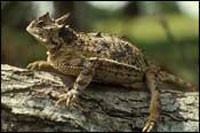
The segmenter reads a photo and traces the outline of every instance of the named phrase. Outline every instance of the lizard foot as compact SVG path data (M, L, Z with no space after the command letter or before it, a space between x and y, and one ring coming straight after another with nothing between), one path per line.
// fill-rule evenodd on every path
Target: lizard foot
M155 125L155 122L152 120L148 120L145 125L142 131L143 132L151 132Z
M31 70L39 70L46 64L48 63L44 61L37 61L32 63L31 63L27 65L27 68Z
M55 104L57 107L60 103L65 102L66 105L69 106L76 106L75 100L76 102L77 98L77 97L79 93L77 90L72 90L74 89L71 90L68 92L59 96L59 98L56 102Z

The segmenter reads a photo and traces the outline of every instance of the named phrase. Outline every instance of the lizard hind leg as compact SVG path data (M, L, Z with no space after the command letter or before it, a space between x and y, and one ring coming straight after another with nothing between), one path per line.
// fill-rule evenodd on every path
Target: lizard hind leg
M142 131L143 132L148 132L152 131L152 130L154 127L159 117L160 113L159 95L158 83L159 81L157 76L158 72L156 69L152 68L148 69L145 76L146 80L146 84L151 93L150 110L150 114L148 118L147 117L147 121Z

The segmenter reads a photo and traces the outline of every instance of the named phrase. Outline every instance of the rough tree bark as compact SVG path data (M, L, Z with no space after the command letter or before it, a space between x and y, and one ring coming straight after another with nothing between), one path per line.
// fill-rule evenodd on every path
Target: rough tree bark
M50 131L141 131L144 125L145 120L149 113L149 102L150 96L148 91L136 91L119 87L101 85L93 84L89 86L79 98L78 105L79 106L70 108L63 105L57 107L55 106L56 96L69 86L70 86L73 80L70 78L64 81L61 76L51 73L35 71L35 72L7 65L1 65L1 104L2 106L1 113L2 131L39 131L43 132ZM163 89L161 92L161 114L156 131L199 131L199 96L197 92L187 93Z

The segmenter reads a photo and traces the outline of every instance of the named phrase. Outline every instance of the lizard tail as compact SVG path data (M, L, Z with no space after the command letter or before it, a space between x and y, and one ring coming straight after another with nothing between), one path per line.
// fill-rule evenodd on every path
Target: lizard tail
M165 72L161 72L164 74L161 74L165 77L163 78L162 78L164 83L168 83L178 86L178 88L184 89L184 91L190 91L188 92L197 91L196 87L190 83L185 81L182 79L172 74Z

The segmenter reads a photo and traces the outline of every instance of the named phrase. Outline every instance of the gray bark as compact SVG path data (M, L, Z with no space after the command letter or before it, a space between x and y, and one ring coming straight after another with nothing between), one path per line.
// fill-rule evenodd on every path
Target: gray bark
M150 95L148 91L137 91L120 87L96 84L91 84L78 99L78 106L74 107L68 107L63 105L55 106L56 97L72 84L73 79L69 77L64 80L61 75L39 71L31 71L7 65L1 65L1 104L2 106L1 113L2 131L38 131L42 132L53 131L102 131L141 131L144 125L146 119L149 113L149 109ZM153 130L162 132L167 131L177 131L181 132L186 131L199 131L199 96L197 92L183 92L164 89L161 92L161 115L157 123L157 127Z

